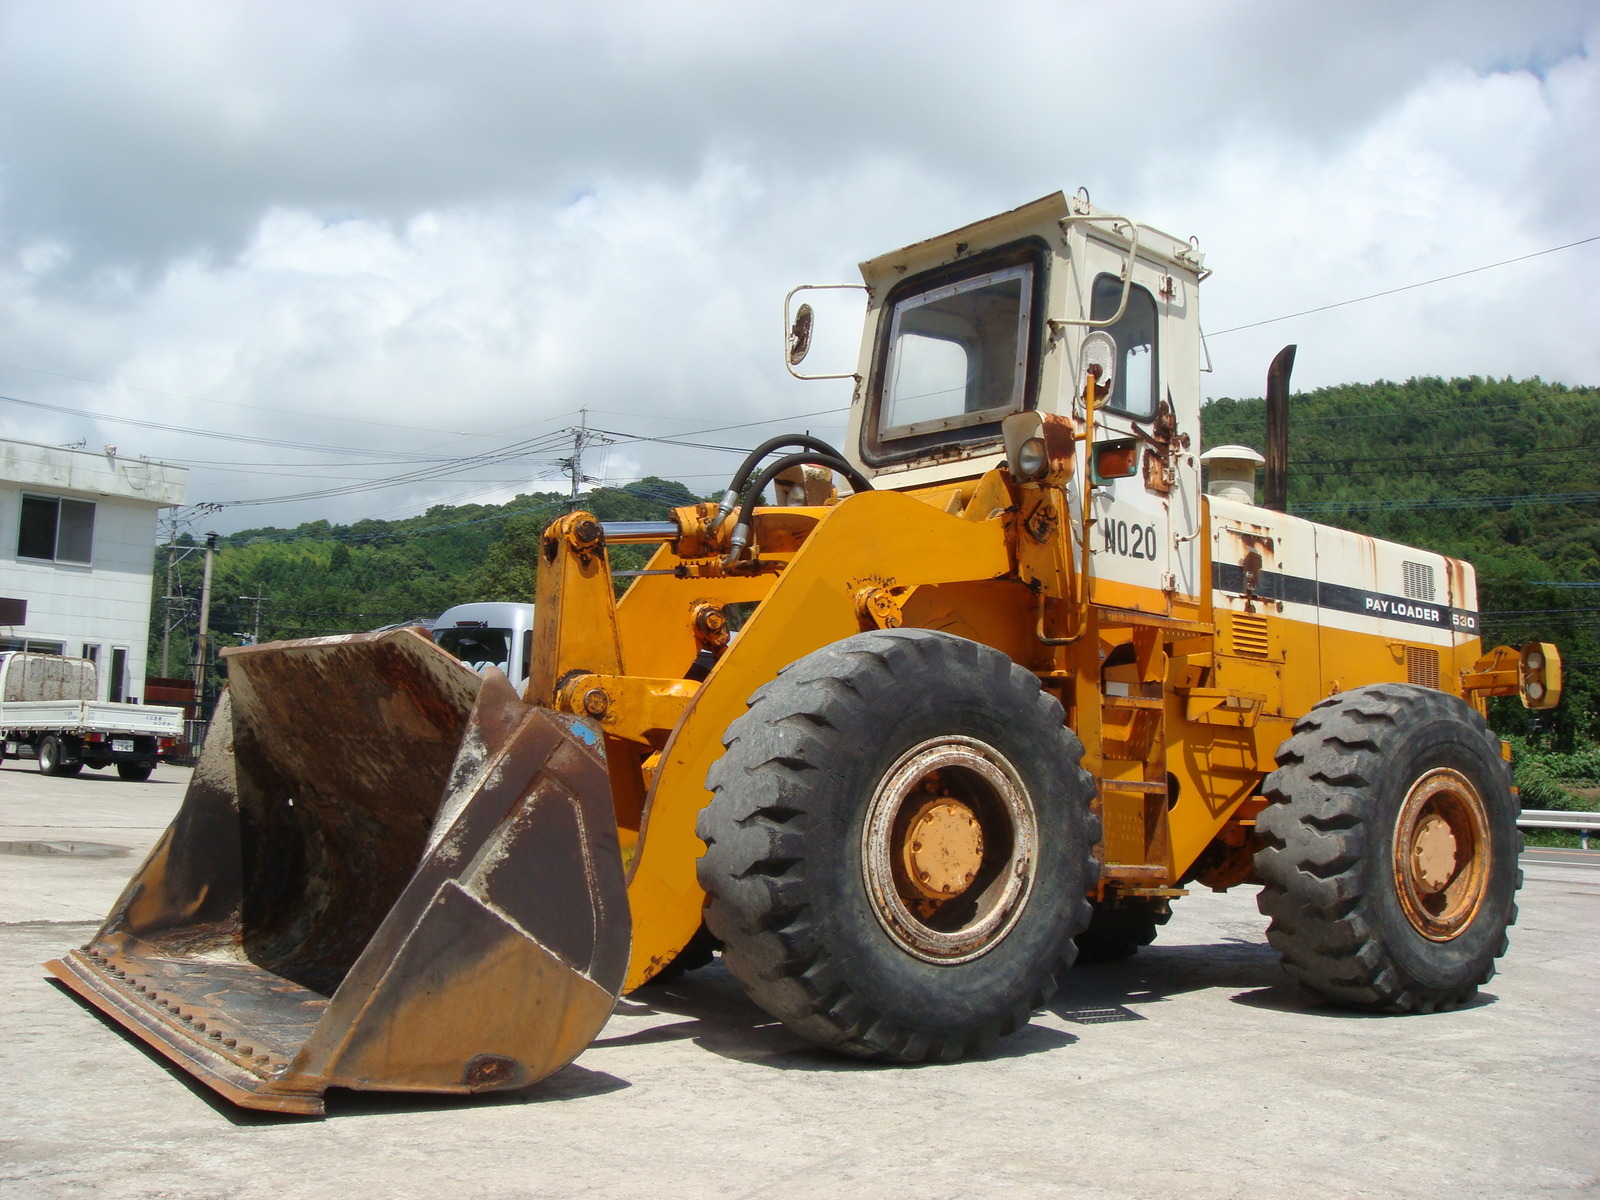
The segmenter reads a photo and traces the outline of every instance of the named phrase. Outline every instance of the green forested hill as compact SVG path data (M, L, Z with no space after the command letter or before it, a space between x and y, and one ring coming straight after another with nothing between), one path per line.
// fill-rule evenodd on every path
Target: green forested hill
M1289 510L1314 520L1467 559L1476 566L1486 644L1544 640L1559 644L1566 664L1568 698L1557 715L1541 717L1542 732L1560 743L1600 736L1600 397L1600 389L1476 377L1448 380L1429 378L1325 388L1294 396L1289 409ZM1242 444L1263 450L1264 400L1218 399L1204 408L1204 445ZM1500 728L1531 728L1513 704L1500 714Z
M1557 641L1567 661L1568 699L1557 715L1540 718L1540 740L1565 745L1600 734L1600 388L1571 389L1540 380L1424 379L1326 388L1295 396L1290 406L1290 510L1316 520L1468 559L1477 567L1486 640L1516 643L1532 639ZM412 519L247 530L225 539L216 558L212 618L218 645L236 644L258 630L261 640L355 631L427 616L466 600L531 598L534 544L543 523L566 508L567 498L554 493L522 496L504 506L440 506ZM168 555L158 551L151 671L160 672L163 617L175 617L168 671L185 675L203 555L191 552L176 568L173 592L185 598L169 610L159 601ZM696 499L681 484L650 479L585 495L582 503L605 519L660 519L672 506ZM1204 409L1204 445L1239 443L1262 449L1264 401L1222 398ZM1514 702L1501 714L1500 727L1535 732ZM643 552L622 547L628 566Z
M214 646L360 631L421 618L433 618L450 605L479 600L529 600L532 596L532 547L545 522L569 508L569 498L553 492L520 496L505 505L436 506L418 517L395 521L367 520L344 526L317 520L291 529L263 528L244 530L220 541L213 567L211 626ZM163 604L169 548L158 549L149 661L151 674L162 674L162 632L170 623L167 674L189 675L204 556L193 538L184 537L176 548L171 604ZM673 507L699 499L680 484L649 477L621 488L596 490L582 497L584 507L607 520L660 520ZM620 547L613 558L624 566L643 553L637 547Z

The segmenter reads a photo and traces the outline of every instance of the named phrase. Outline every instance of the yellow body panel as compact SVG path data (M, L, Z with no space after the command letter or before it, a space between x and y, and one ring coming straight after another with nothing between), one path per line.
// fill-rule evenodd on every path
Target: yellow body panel
M602 554L581 537L582 513L551 526L558 552L541 574L539 647L552 656L530 685L530 698L594 719L605 734L635 933L626 987L635 988L665 967L699 929L704 896L696 880L696 815L710 799L705 774L723 752L723 736L759 687L813 650L870 628L903 624L982 641L1032 670L1063 702L1069 724L1083 740L1105 830L1103 893L1168 894L1208 850L1221 842L1247 851L1259 788L1294 720L1331 693L1368 683L1412 682L1460 693L1460 678L1480 656L1477 638L1425 630L1405 639L1340 628L1366 618L1318 619L1320 609L1209 590L1197 598L1090 576L1088 606L1083 605L1070 527L1036 522L1051 489L1017 487L998 469L979 479L913 492L869 492L832 507L758 511L755 530L770 548L732 574L715 554L683 559L668 543L615 606ZM739 630L730 646L697 632L695 615L708 605ZM711 646L720 656L702 683L686 678L697 653Z

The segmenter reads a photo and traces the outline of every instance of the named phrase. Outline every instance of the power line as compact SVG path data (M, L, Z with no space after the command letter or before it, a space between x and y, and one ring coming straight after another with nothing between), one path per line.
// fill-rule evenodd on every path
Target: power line
M337 447L280 439L217 432L95 412L4 395L0 395L0 401L40 410L55 412L76 417L129 425L164 432L208 438L236 443L272 446L321 452L370 456L389 455L404 452L374 450L368 451L349 446Z
M19 364L0 362L0 367L67 380L204 403L267 412L277 416L292 416L371 425L407 431L441 434L463 437L472 436L461 431L444 430L365 419L336 416L325 412L319 413L288 409L278 405L257 405L152 388L131 384L102 380L30 367Z
M1235 326L1206 335L1210 338L1259 327L1384 297L1520 262L1599 241L1600 235L1594 235L1576 241L1488 264L1354 298L1322 305L1297 312Z

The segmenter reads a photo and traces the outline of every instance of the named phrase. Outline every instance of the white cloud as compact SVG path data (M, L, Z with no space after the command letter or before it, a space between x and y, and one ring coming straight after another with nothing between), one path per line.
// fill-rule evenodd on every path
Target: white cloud
M0 309L6 322L0 392L62 406L261 437L411 453L462 453L551 434L584 405L604 427L663 436L840 405L845 388L791 381L778 358L780 298L792 283L851 279L855 261L1062 187L1181 235L1197 234L1218 274L1202 289L1205 326L1216 331L1591 236L1600 174L1599 24L1584 3L1283 6L1249 3L731 6L311 3L111 6L23 0L0 12ZM1300 341L1299 386L1428 373L1536 374L1577 384L1600 381L1593 325L1599 244L1398 296L1215 339L1208 394L1253 394L1277 345ZM303 463L324 456L171 436L0 404L0 434L46 441L103 440L168 458ZM404 511L493 486L482 466L452 482L225 514L223 527ZM322 486L309 465L194 471L194 500L276 495ZM611 448L608 470L673 474L709 491L730 456L636 442ZM515 465L522 491L553 474L554 442ZM747 445L769 429L695 439ZM802 421L827 437L843 434L841 418ZM402 468L332 468L343 479Z

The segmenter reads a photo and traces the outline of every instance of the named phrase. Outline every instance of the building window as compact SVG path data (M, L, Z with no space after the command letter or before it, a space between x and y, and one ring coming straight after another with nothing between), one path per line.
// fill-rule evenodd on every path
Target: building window
M27 652L57 655L64 655L65 649L64 643L30 638L0 637L0 652Z
M87 501L24 494L22 504L17 549L18 557L89 565L92 559L95 504Z

